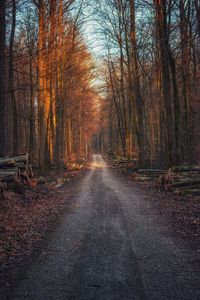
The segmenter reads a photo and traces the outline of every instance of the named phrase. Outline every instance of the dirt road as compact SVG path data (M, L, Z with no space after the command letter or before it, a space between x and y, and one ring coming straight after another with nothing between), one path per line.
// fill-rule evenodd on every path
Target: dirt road
M28 268L20 275L20 279L10 294L9 299L22 299L41 300L50 299L55 300L59 299L88 300L137 300L150 299L154 300L171 299L182 299L193 300L200 299L200 277L199 258L195 256L187 245L177 240L169 223L165 216L159 215L148 200L146 195L134 186L128 185L116 176L113 171L108 168L100 155L95 155L91 170L81 183L80 192L76 197L70 211L65 213L59 223L53 231L45 245L40 250Z

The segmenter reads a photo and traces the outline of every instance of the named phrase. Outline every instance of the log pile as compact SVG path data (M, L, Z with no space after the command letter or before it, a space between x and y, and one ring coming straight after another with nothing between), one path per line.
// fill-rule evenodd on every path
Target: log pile
M191 166L187 165L185 166L174 166L168 170L168 172L164 175L160 177L159 182L163 185L165 189L174 191L178 194L184 195L189 194L200 195L200 165Z
M165 171L161 169L138 169L138 171L132 174L132 178L133 176L134 180L139 181L154 181L158 179L158 178L164 174L165 174Z
M163 186L167 190L173 191L178 194L185 195L187 194L200 195L200 165L188 165L172 166L169 170L155 169L141 169L137 168L137 161L124 158L120 159L113 160L114 167L118 168L122 172L129 173L134 180L139 181L154 181L158 182L159 186Z
M129 173L136 172L138 169L137 164L137 160L135 159L122 158L118 159L115 159L113 162L113 166L120 170L122 172Z
M23 154L25 155L21 155L10 157L5 157L7 158L1 157L0 160L0 194L2 199L3 197L3 190L5 189L18 190L18 189L22 190L22 185L30 185L31 179L32 177L33 179L33 173L31 164L29 162L29 158L28 154Z
M138 167L138 163L137 159L131 159L131 160L127 158L120 158L122 159L117 159L113 161L113 166L118 169L121 171L119 172L129 173L132 178L137 181L150 181L158 179L159 177L165 173L165 170L159 169L139 169Z
M142 177L142 176L147 177L148 177L153 180L153 179L157 179L158 178L165 173L165 170L159 169L139 169L138 171L138 175Z

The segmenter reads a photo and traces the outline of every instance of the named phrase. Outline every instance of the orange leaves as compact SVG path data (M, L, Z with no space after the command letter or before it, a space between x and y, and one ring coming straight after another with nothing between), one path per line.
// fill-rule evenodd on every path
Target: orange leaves
M48 152L49 157L49 161L66 159L72 153L77 153L77 155L84 155L86 147L86 143L90 143L91 136L94 129L95 119L94 121L96 107L93 101L95 94L92 87L94 68L91 56L79 31L76 26L76 20L66 18L63 9L63 0L58 1L50 0L50 11L43 12L46 8L40 8L39 15L38 62L39 84L39 93L38 97L39 109L39 156L40 166L44 169L45 163L48 159L46 156Z

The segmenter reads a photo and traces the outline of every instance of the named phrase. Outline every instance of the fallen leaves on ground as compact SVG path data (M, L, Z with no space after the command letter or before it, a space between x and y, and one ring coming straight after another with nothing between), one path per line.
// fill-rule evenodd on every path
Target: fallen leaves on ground
M130 185L140 189L142 193L146 195L146 199L151 202L160 215L164 216L168 223L171 227L173 232L177 234L177 238L184 239L190 246L194 251L200 252L200 195L179 195L171 191L167 191L164 189L153 180L149 181L136 181L130 172L121 173L115 167L113 168L120 177L125 179Z
M189 195L185 196L178 195L174 193L159 189L155 182L138 182L134 184L136 184L148 195L147 199L151 202L161 215L164 215L173 229L173 231L177 233L178 236L186 240L192 249L196 251L200 251L200 196Z
M77 172L70 172L70 174L66 173L56 177L55 174L50 174L50 176L45 184L37 185L35 188L27 189L23 196L9 191L5 193L5 199L0 201L0 267L1 273L5 273L5 271L14 268L18 265L23 264L24 258L30 255L37 244L43 237L52 222L58 219L58 217L70 203L70 198L74 192L74 188L77 187L77 181L80 176L81 179L81 173L79 177Z

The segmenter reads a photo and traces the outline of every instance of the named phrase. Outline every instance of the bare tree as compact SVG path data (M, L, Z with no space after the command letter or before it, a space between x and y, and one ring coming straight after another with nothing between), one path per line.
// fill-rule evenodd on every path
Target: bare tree
M4 0L0 1L0 155L4 155L5 153L5 100L5 51L5 43L6 29L5 18L6 6L6 2L7 1Z

